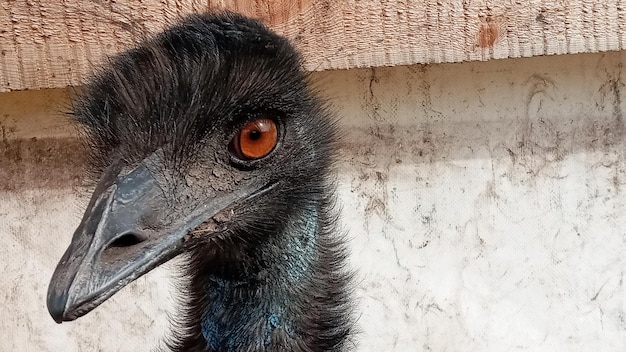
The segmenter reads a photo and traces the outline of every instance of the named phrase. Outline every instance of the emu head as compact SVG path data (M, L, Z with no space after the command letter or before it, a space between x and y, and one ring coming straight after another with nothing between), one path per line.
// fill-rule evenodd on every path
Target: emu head
M332 140L332 126L325 110L309 89L298 55L285 39L272 33L256 21L228 13L217 15L195 15L136 47L115 57L88 83L74 102L73 115L85 134L99 181L69 247L54 272L48 292L48 309L57 322L73 320L89 312L127 284L159 265L184 252L192 252L199 256L219 256L221 250L242 258L253 253L258 244L280 234L295 210L320 202L324 194Z

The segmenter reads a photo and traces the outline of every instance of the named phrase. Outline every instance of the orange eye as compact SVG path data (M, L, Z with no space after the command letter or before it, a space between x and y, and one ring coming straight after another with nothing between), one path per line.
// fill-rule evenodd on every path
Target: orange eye
M236 155L241 158L247 160L259 159L269 154L277 144L278 134L276 123L272 120L268 118L260 118L245 125L234 138L232 146Z

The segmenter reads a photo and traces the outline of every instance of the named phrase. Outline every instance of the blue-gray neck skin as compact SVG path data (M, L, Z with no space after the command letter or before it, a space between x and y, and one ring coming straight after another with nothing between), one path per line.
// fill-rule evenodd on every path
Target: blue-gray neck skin
M250 289L248 282L235 280L226 280L215 274L208 275L206 282L206 299L201 320L201 330L209 351L241 351L243 346L255 346L255 350L268 349L273 341L288 339L297 339L297 319L290 308L298 299L296 289L307 276L311 276L312 263L317 260L316 238L318 229L318 213L316 209L308 209L290 223L286 229L287 236L281 253L276 258L264 258L269 261L268 268L259 273L257 292L245 292L246 288ZM269 245L278 247L281 243L272 243Z
M193 275L190 290L198 292L187 306L188 321L176 330L181 341L170 344L174 351L345 351L346 339L351 329L350 308L346 286L350 281L350 275L345 273L343 266L344 250L341 242L333 237L324 227L326 214L314 205L300 211L287 221L282 233L268 238L259 244L249 253L231 252L201 268L190 267L189 275ZM223 253L225 245L214 253Z

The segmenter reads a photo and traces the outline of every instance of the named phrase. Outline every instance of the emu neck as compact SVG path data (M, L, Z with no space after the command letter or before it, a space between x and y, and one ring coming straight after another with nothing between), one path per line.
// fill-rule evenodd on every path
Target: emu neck
M198 292L187 309L191 318L187 339L175 350L196 351L340 351L349 330L349 307L345 292L345 286L350 277L342 272L343 247L323 231L324 215L316 208L308 208L287 222L283 233L270 237L254 248L253 256L242 256L238 253L232 253L219 264L209 263L199 270L191 268L192 290Z
M311 274L312 265L317 256L315 243L317 235L318 223L317 210L313 209L305 212L291 222L286 228L284 236L279 236L264 244L263 248L257 248L254 252L261 253L256 264L252 264L249 269L242 267L241 271L247 271L247 275L235 278L225 278L219 273L212 273L206 276L206 298L201 320L201 330L209 351L239 351L253 347L253 350L276 350L278 340L297 339L299 317L294 316L291 306L299 304L297 294L298 289Z

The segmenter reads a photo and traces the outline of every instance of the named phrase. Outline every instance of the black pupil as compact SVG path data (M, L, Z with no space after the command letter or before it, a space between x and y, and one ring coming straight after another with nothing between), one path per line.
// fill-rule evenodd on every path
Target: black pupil
M250 140L251 140L255 141L260 139L261 137L262 132L258 130L252 130L251 132L250 130L249 136Z

